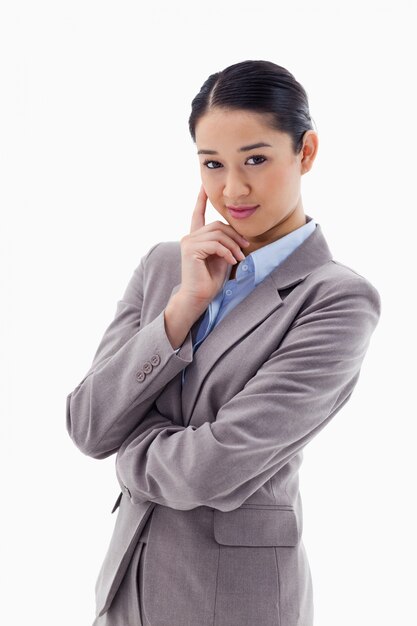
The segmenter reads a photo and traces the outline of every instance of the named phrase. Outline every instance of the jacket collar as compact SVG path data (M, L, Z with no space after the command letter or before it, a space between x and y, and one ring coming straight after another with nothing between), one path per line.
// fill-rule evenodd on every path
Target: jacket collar
M276 268L272 271L270 275L277 289L285 289L305 279L308 275L333 258L332 254L322 231L320 224L316 223L316 227L312 234L306 239ZM310 216L306 215L307 221L312 219Z

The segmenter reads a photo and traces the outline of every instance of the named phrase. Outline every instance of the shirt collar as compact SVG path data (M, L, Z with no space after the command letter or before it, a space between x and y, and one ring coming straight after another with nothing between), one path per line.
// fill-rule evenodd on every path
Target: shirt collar
M255 286L260 282L287 257L313 232L316 227L316 221L310 216L306 214L306 223L282 237L252 252L243 260L239 264L236 271L236 282L247 277L249 272L254 275ZM248 266L245 272L242 267L245 264Z

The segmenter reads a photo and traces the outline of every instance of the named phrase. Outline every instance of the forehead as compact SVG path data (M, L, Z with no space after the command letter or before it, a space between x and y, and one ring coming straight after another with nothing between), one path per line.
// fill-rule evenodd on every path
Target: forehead
M268 124L268 115L244 110L233 110L213 109L200 118L196 125L195 133L197 149L212 149L217 150L223 147L234 145L236 149L246 144L261 142L270 143L274 146L290 142L289 134L274 129Z

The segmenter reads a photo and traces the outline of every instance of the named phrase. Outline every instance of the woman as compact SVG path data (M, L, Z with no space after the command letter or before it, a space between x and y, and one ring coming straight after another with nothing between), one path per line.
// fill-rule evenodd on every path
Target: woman
M90 370L67 399L67 431L84 454L100 459L116 454L116 475L122 490L113 509L120 507L111 540L96 583L96 626L254 626L311 626L313 622L312 580L302 537L302 505L297 482L304 447L348 401L357 382L369 341L380 317L380 295L374 286L356 271L334 260L319 224L304 212L300 190L301 176L310 170L317 154L318 138L312 127L306 91L286 69L268 61L244 61L210 76L193 101L189 127L200 161L202 185L192 217L190 232L179 241L157 242L140 260L97 350ZM205 224L206 198L226 221Z

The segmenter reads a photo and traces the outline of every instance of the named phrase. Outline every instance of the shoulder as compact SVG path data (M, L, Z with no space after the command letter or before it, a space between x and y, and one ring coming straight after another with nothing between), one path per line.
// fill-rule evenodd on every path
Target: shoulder
M168 263L181 258L181 246L179 241L163 241L156 243L149 249L144 258L145 266L151 266L156 263L164 262Z
M304 281L304 287L307 293L315 299L337 302L345 301L348 307L351 299L366 299L379 318L381 311L381 298L378 288L367 278L354 269L334 259L331 259L315 271L308 275Z
M155 243L141 259L141 264L143 264L143 275L144 293L150 288L152 295L159 294L170 293L173 287L181 281L181 246L179 241L164 241Z

